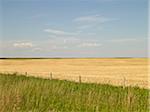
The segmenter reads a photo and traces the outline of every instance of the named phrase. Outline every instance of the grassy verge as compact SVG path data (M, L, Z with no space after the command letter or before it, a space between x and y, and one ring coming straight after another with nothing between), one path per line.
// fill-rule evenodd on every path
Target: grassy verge
M0 112L148 112L148 102L149 90L145 89L141 89L137 87L127 87L125 88L121 87L117 87L109 85L91 84L82 83L78 83L66 81L54 80L42 79L38 78L21 76L6 74L0 74Z

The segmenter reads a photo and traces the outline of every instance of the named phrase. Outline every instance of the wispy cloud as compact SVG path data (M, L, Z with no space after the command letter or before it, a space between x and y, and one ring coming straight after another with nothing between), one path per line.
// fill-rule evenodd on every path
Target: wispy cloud
M92 15L88 16L84 16L75 18L73 21L78 22L87 22L85 23L89 22L88 23L92 22L96 22L103 23L109 21L113 20L112 19L104 17L105 16L95 15Z
M16 42L18 43L13 43L13 46L17 48L32 48L33 46L34 45L30 42Z
M61 30L51 29L44 29L44 32L46 32L50 33L54 35L75 35L77 33L66 32Z
M44 41L39 44L36 44L36 48L33 47L33 51L40 51L45 52L43 51L49 52L53 51L57 51L61 50L59 51L72 50L70 49L74 50L82 48L86 50L88 48L90 48L99 47L103 45L99 43L100 42L94 39L88 39L72 37L67 37L69 38L54 38Z
M99 43L80 43L82 44L78 45L78 47L98 47L103 45Z
M101 24L104 23L111 22L112 21L119 20L115 18L110 18L103 16L96 14L98 15L91 15L78 17L74 19L73 18L73 22L77 23L78 26L76 27L79 29L85 29L95 27L101 27Z

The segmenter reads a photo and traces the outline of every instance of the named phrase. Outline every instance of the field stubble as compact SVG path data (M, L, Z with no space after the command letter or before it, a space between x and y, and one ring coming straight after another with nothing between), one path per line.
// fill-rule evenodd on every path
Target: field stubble
M58 79L62 79L74 81L79 81L79 77L81 77L81 81L84 82L104 83L116 85L137 86L148 88L148 59L146 58L125 58L121 59L117 58L91 58L93 59L84 58L82 59L4 59L6 60L2 59L0 61L0 72L3 73L9 73L18 72L22 74L28 73L29 74L34 76L46 78L50 78L50 74L52 73L52 78Z

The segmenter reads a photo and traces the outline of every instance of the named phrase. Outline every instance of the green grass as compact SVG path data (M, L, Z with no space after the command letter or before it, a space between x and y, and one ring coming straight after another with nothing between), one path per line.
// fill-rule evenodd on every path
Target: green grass
M82 83L78 83L67 81L53 80L43 79L31 77L21 76L6 74L0 74L0 112L148 112L148 104L149 90L145 89L141 89L137 87L127 87L125 88L121 87L117 87L109 85L91 84Z

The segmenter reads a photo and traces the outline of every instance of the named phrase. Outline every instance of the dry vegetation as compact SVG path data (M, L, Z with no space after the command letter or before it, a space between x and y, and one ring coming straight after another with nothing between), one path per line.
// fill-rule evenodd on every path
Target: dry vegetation
M97 58L89 59L83 58L85 59L1 59L0 62L0 72L6 72L10 73L17 72L24 74L27 72L32 75L35 76L43 77L45 78L50 77L50 73L53 73L52 77L54 78L72 80L77 81L79 80L79 76L81 76L82 83L83 82L90 82L103 83L107 83L115 85L130 85L134 86L137 85L141 87L147 88L148 86L148 59L144 58Z

